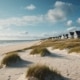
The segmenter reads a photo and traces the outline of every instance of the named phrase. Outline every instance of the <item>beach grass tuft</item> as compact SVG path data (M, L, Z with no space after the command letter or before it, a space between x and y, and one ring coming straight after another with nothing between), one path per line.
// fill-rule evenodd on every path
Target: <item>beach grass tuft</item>
M69 51L69 53L75 52L80 53L80 46L76 46L78 47L71 48Z
M13 53L9 53L5 55L1 62L1 65L4 65L9 66L11 64L16 63L16 62L21 60L20 56L16 53L15 52Z
M30 54L33 55L38 55L45 56L50 54L50 53L46 48L38 47L36 48L34 48L31 52Z
M32 77L37 78L37 80L58 80L56 79L61 80L65 80L63 79L62 78L62 77L58 71L56 70L53 71L53 70L48 67L49 66L43 65L38 64L34 66L33 66L28 69L26 74L26 78L29 77L29 78Z
M49 47L53 47L53 49L61 49L59 50L67 49L69 53L73 52L80 53L80 39L55 39L53 40L47 40L42 42L41 45L42 46Z

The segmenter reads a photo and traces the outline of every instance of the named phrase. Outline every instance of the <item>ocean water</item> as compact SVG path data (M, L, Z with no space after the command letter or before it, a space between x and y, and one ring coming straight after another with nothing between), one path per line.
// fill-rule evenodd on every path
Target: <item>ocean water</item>
M5 46L10 45L21 44L19 43L31 42L35 40L0 40L0 46Z

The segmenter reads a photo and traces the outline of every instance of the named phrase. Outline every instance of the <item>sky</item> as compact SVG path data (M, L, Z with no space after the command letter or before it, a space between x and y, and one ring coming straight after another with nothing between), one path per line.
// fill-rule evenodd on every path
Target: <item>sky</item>
M39 39L49 37L55 36L60 34L70 32L68 31L80 30L80 0L0 0L0 40L24 40Z

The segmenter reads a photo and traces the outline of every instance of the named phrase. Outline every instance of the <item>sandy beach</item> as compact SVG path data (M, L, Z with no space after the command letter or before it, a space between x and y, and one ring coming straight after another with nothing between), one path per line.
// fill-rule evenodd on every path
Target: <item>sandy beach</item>
M8 52L17 50L27 48L25 47L29 47L33 45L37 45L41 42L39 41L31 41L33 42L28 42L17 44L4 46L0 46L0 55L4 53L7 53Z
M0 80L26 80L25 77L25 73L26 73L28 68L30 65L39 63L47 65L52 68L60 72L60 74L63 74L61 75L67 78L67 80L68 80L68 78L71 80L80 80L80 56L78 56L71 54L73 55L68 54L66 50L61 50L61 51L57 49L53 50L52 50L50 46L48 49L49 50L51 54L52 55L43 57L37 56L33 56L29 55L29 54L31 50L27 50L24 52L20 52L18 53L20 56L24 61L23 61L20 63L18 63L12 67L8 67L0 69ZM40 43L39 41L35 41L37 42L32 42L24 44L13 45L2 47L0 49L0 60L3 55L1 54L5 54L4 53L16 50L25 48L26 47L33 46L31 45L36 45Z
M80 0L0 0L0 80L80 80Z
M15 79L16 80L20 75L21 74L24 72L25 72L26 68L26 66L21 67L17 68L19 67L14 68L16 67L12 68L4 68L0 69L0 80L8 80L9 77L10 79L10 76L14 76L9 80L13 80ZM32 41L34 42L30 42L18 44L13 45L5 46L0 47L0 61L2 58L5 54L5 53L17 50L23 49L29 47L33 45L37 45L41 42L39 41ZM24 64L23 61L22 64ZM19 64L18 63L18 65L19 65ZM27 65L27 64L26 63L26 65ZM18 75L19 75L19 76L18 77Z

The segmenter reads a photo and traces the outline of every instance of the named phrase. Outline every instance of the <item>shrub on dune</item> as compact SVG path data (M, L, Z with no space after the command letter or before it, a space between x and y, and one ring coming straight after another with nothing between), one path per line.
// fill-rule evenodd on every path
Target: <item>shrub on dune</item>
M26 76L27 79L28 77L28 80L32 80L30 78L36 78L38 80L64 80L60 74L56 71L51 70L50 68L44 65L35 65L37 66L33 66L28 69ZM35 79L33 79L33 80L34 80Z
M9 53L11 54L7 54L3 59L2 58L1 65L4 65L9 66L11 64L16 63L16 62L21 60L20 56L16 53Z
M30 54L33 55L39 55L44 56L50 54L50 53L46 48L36 47L38 48L34 48L31 52Z

